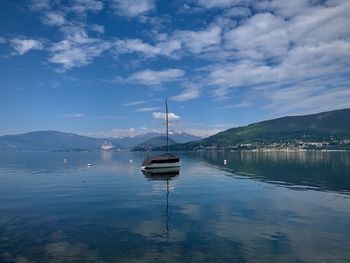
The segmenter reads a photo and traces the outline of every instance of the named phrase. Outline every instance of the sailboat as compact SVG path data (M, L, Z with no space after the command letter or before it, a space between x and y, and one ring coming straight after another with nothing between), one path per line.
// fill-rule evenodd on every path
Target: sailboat
M177 172L180 168L180 159L172 154L169 153L169 135L168 128L169 124L168 115L168 108L167 99L166 101L166 132L167 152L160 155L152 156L147 157L143 162L141 166L142 171L143 170L152 170L152 172L167 173L173 172Z

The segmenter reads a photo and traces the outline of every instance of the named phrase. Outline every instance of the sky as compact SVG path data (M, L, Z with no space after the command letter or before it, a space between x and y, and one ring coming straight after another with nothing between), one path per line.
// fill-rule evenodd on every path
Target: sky
M283 116L308 114L350 107L350 0L344 0L243 0L64 0L1 0L0 8L0 135L21 133L40 130L56 130L100 137L135 135L152 131L164 131L165 98L168 99L171 124L170 128L201 136L207 136L225 129Z

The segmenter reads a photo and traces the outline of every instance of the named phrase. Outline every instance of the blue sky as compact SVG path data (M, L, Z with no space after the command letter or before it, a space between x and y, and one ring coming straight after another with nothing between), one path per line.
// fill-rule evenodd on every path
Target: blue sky
M164 99L168 97L173 128L198 135L209 135L224 129L282 116L305 114L350 107L350 2L346 0L313 1L303 0L288 1L280 0L187 0L178 1L146 0L50 0L17 1L2 0L0 12L0 135L50 129L96 136L116 136L133 135L154 130L163 131Z

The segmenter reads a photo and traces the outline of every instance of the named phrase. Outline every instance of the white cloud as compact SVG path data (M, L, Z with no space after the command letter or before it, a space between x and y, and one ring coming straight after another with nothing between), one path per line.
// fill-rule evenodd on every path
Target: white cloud
M349 86L335 88L331 89L323 87L316 88L312 86L301 85L281 89L269 90L265 93L262 93L268 101L265 107L267 109L277 116L285 115L286 114L291 115L308 114L336 109L346 108L350 108L350 90Z
M138 22L142 23L147 24L152 27L152 30L157 30L162 29L160 28L166 29L168 25L170 25L172 22L171 16L167 14L159 14L159 12L156 16L146 15L141 15L137 17L138 21Z
M136 106L141 105L146 103L146 101L139 100L141 101L133 101L122 104L122 106Z
M86 65L90 63L94 57L98 56L103 52L99 47L95 45L85 46L75 46L71 44L64 40L54 45L52 49L51 49L53 54L49 60L50 62L61 65L63 71L68 70L72 68Z
M212 47L221 43L221 28L217 26L214 26L202 31L179 31L175 32L172 38L178 40L186 47L188 51L195 54L199 54L203 52L207 51Z
M293 84L297 85L305 80L312 79L321 79L326 75L336 80L338 75L340 76L348 70L348 66L350 59L350 42L340 41L335 41L330 43L321 43L317 46L303 46L297 47L288 52L281 63L270 65L266 64L264 61L244 60L234 63L218 64L208 68L209 72L208 83L217 87L215 91L216 95L220 97L225 97L231 88L248 87L271 84L278 84L281 86L288 84Z
M51 8L50 1L51 0L31 0L30 5L29 3L29 8L34 11L38 11L47 10Z
M281 65L271 66L249 62L219 66L212 68L209 79L218 87L215 91L217 97L224 98L232 88L236 89L241 88L241 96L246 99L237 104L229 105L221 108L231 108L244 107L252 105L260 105L274 115L273 117L289 114L303 114L329 110L336 108L343 108L350 107L350 82L344 77L350 57L350 43L338 42L336 43L320 45L319 47L300 48L300 50L294 50L290 57Z
M79 18L85 17L87 14L87 12L98 12L104 9L103 1L97 0L75 0L65 1L57 0L53 1L47 0L31 0L28 8L32 11L41 13L42 17L42 22L47 25L52 26L59 26L63 25L66 21L65 17L71 15L68 13L74 13L71 17L70 22L76 21L78 17Z
M112 6L118 15L122 16L135 17L149 12L155 8L155 1L153 0L112 0Z
M186 14L192 14L201 13L205 12L205 9L203 7L197 6L196 7L195 3L190 5L189 3L184 3L182 7L178 10L179 13Z
M116 49L117 53L127 53L138 52L143 53L150 56L153 56L161 53L161 50L158 48L143 42L142 40L138 39L129 39L125 40L119 40L115 42Z
M95 12L100 11L103 9L103 2L98 0L75 0L73 1L72 2L72 6L71 4L70 10L79 14L83 14L87 12L87 11L91 11Z
M200 5L206 8L222 8L227 7L244 4L251 2L252 1L246 0L197 0L196 2Z
M200 91L197 89L186 89L181 93L175 96L171 97L172 100L177 101L186 101L198 98L200 94Z
M184 87L181 93L175 96L171 97L171 100L182 102L180 101L186 101L198 98L200 95L201 90L199 85L192 83L184 83L180 86Z
M139 53L144 55L147 57L152 57L160 55L165 56L172 57L177 50L178 52L181 48L181 42L177 40L162 41L155 45L151 45L139 39L128 39L124 40L117 40L114 44L117 53L121 54L126 53Z
M148 112L158 110L160 109L157 107L143 107L145 108L140 108L135 111L140 112Z
M344 74L348 74L350 63L350 31L347 26L350 22L350 2L340 1L327 5L312 5L303 1L290 2L283 6L284 1L270 1L264 10L276 13L262 13L254 15L224 35L224 44L222 52L226 56L216 56L222 58L220 62L203 69L209 74L203 81L214 87L213 92L217 98L229 98L230 93L235 89L244 89L245 96L252 96L252 100L242 101L242 103L228 105L227 107L245 106L254 102L266 103L268 110L282 114L310 112L332 109L332 107L349 106L346 102L350 97L346 90L349 86L343 85ZM299 11L307 5L307 12ZM294 9L287 6L293 5Z
M322 42L336 41L342 39L347 39L349 42L350 32L348 25L350 24L350 1L344 1L343 3L333 6L321 6L313 8L306 13L294 17L288 21L288 29L290 32L291 41L300 45L311 44L311 45Z
M11 46L16 50L16 54L22 55L26 53L31 50L40 50L44 48L43 44L40 40L28 39L16 38L14 38L10 40Z
M64 14L59 12L52 12L50 11L45 13L43 18L42 19L43 23L50 26L59 26L63 25L66 21L65 20Z
M264 59L270 57L277 57L285 55L289 47L289 37L284 19L265 12L264 14L258 14L250 18L247 22L225 34L225 45L226 49L236 51L236 55L241 58L258 59Z
M42 15L41 20L44 24L51 26L58 26L63 36L63 40L56 42L51 42L51 45L46 49L49 54L48 60L52 63L59 65L58 72L63 72L70 69L90 64L93 60L111 47L110 42L99 38L92 38L88 36L86 29L99 33L104 33L104 27L96 24L88 25L86 21L87 11L96 12L100 11L104 8L103 1L97 0L72 0L67 2L57 1L36 0L31 2L30 9L38 12ZM28 44L21 49L26 53L26 46L30 47L29 44L32 44L32 49L36 48L38 49L43 47L38 44L38 43L24 43Z
M219 15L199 30L185 30L171 27L162 32L152 24L148 36L153 39L137 38L106 40L88 37L85 28L102 34L104 30L103 26L86 24L81 17L68 22L70 12L83 13L102 10L103 6L102 1L88 0L71 1L64 9L59 1L42 1L32 1L32 10L40 10L42 15L59 14L63 17L51 15L46 24L59 25L64 35L63 40L50 46L50 61L59 65L64 70L89 64L106 50L113 49L117 55L128 54L140 55L144 59L150 58L158 63L155 59L175 59L173 68L186 61L180 59L185 56L194 61L193 65L203 65L201 59L206 59L206 66L193 71L189 78L198 84L186 87L185 72L179 69L157 70L148 69L132 74L126 81L148 85L160 85L164 83L177 81L182 84L182 89L170 99L177 101L186 101L200 97L204 87L217 98L228 98L238 89L252 96L251 100L242 100L237 103L227 102L227 108L242 107L254 102L254 98L260 97L268 106L285 111L297 111L284 105L288 104L299 105L300 110L308 110L307 102L319 101L325 109L331 105L346 105L345 100L350 99L345 89L350 86L343 85L345 75L349 74L350 62L350 2L343 0L313 1L305 0L286 1L280 0L259 1L227 0L193 0L190 5L185 3L183 9L189 10L197 7L204 13L206 8L222 8ZM138 21L148 21L152 19L144 15L156 8L155 1L127 0L111 0L118 15L130 17L138 17ZM22 43L14 47L18 54L23 54L32 49L43 49L42 44ZM284 97L287 93L291 97L282 105L278 105L278 96ZM324 99L328 94L329 102ZM52 6L58 6L57 10Z
M166 113L160 112L153 112L152 115L155 119L160 119L165 120L166 118ZM168 120L172 122L177 121L181 120L180 119L180 117L173 113L168 113Z
M345 3L335 6L321 6L310 8L307 13L298 12L298 15L287 18L270 13L262 13L254 15L244 23L225 34L225 49L234 51L234 56L239 58L260 59L269 59L279 57L284 57L291 50L295 47L307 45L318 45L322 42L331 42L350 37L350 31L347 26L350 22L350 2ZM272 1L271 4L279 1ZM294 1L288 4L294 3Z
M116 52L120 54L127 53L141 53L147 57L164 56L174 58L178 58L181 53L185 54L186 53L200 54L204 52L209 52L214 50L221 42L221 28L218 26L211 26L206 29L201 31L181 30L175 31L172 35L162 34L155 35L159 42L153 45L147 43L140 39L131 39L117 40L115 43Z
M295 0L291 1L277 0L272 0L270 1L265 1L257 2L256 4L256 8L261 10L263 11L267 10L272 11L275 13L284 17L291 17L309 12L312 5L312 1L308 0Z
M86 65L90 63L94 58L99 56L106 50L110 48L109 42L96 38L90 38L86 33L84 29L80 27L66 27L62 29L65 34L65 39L59 42L53 44L50 49L51 55L49 59L50 62L57 64L61 66L61 71L68 70L72 68Z
M147 69L147 70L142 71L132 74L128 79L129 81L134 82L141 84L148 85L160 85L165 82L172 82L177 81L186 74L183 70L177 69L170 69L158 71L151 70Z
M220 109L227 109L238 108L242 108L247 107L252 105L252 102L249 102L248 100L245 100L241 101L241 102L229 105L227 105L217 108Z
M225 10L225 16L227 16L235 18L240 18L249 17L251 14L251 10L249 8L245 7L235 7Z
M91 30L97 33L102 34L105 32L105 27L103 25L93 24L94 25L90 25L90 30Z
M87 115L83 113L72 113L68 114L64 114L63 117L70 118L77 118L86 117Z
M348 69L350 58L350 41L337 40L330 42L323 42L313 45L299 46L291 50L286 57L280 68L275 70L280 74L281 78L288 79L305 79L321 77L332 74L336 76L348 71Z
M67 23L67 24L71 25L76 24L81 24L82 18L86 18L87 12L97 12L103 10L103 1L97 0L81 0L61 1L39 0L32 0L29 6L30 10L41 14L41 21L45 24L49 26L61 26ZM101 28L98 28L99 32L101 31Z
M234 87L239 87L249 85L262 84L271 81L275 81L279 77L278 74L274 73L272 68L263 64L246 60L236 63L220 64L210 67L209 72L209 84L219 87L217 90L217 96L226 95L227 89Z

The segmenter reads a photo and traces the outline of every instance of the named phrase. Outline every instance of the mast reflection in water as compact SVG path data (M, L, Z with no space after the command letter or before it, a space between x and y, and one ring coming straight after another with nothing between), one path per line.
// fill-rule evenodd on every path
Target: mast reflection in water
M147 179L152 180L162 181L166 181L166 201L165 218L166 216L165 225L165 237L168 242L170 236L169 223L169 181L178 176L180 171L180 167L174 167L172 168L156 169L142 170L142 172Z

